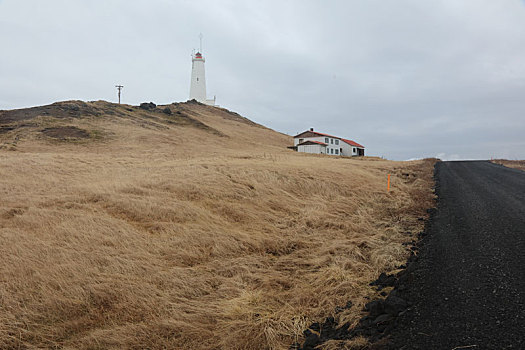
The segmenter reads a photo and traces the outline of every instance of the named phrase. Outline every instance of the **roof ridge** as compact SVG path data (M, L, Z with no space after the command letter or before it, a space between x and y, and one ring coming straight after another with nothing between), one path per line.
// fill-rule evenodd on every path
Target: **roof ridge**
M303 132L302 132L295 136L293 137L296 138L305 133L309 132L322 136L334 138L342 141L352 146L353 146L361 148L365 148L364 146L352 140L339 137L328 134L323 133L311 130L307 130ZM310 142L314 142L316 141L312 141ZM327 144L325 143L324 143L325 145Z

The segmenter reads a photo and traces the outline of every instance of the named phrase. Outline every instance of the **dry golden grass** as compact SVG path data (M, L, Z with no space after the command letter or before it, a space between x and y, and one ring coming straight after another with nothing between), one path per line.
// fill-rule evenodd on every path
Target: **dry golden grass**
M302 332L310 323L331 315L335 307L352 300L353 308L335 316L344 321L357 322L366 297L375 293L367 284L382 272L395 270L408 257L407 243L421 230L426 208L432 206L432 160L409 162L340 158L299 154L285 149L292 138L245 122L215 108L192 104L171 106L209 127L165 123L164 116L96 101L87 105L102 109L102 115L57 119L49 115L32 119L33 125L0 134L0 226L0 343L4 349L62 348L67 349L284 349L301 338ZM95 137L84 140L53 140L37 132L45 126L66 124L87 130ZM386 173L392 173L392 191L386 192Z
M515 160L499 159L496 159L492 160L493 163L498 164L511 168L513 168L525 171L525 160Z

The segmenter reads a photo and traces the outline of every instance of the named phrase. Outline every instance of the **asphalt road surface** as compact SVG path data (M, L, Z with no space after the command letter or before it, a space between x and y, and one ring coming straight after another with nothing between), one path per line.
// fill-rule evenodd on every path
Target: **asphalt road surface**
M484 161L469 162L440 162L436 166L437 190L439 198L438 207L421 247L415 269L403 295L414 304L407 312L400 316L390 335L390 349L474 349L525 349L525 172L507 168Z

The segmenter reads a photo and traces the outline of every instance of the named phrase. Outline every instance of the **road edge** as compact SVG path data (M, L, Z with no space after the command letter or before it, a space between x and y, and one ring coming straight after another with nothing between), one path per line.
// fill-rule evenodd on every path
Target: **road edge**
M411 282L419 260L419 252L426 243L439 206L440 192L440 185L439 174L442 161L438 160L434 165L433 179L434 183L432 188L435 194L433 207L426 210L429 216L425 222L423 230L418 233L411 249L411 253L404 266L400 266L403 270L396 274L388 275L383 273L374 281L369 284L379 291L387 287L394 287L391 291L382 298L373 299L365 305L366 315L359 320L358 324L354 327L347 323L339 325L333 317L327 317L323 323L316 322L303 332L305 339L303 344L297 343L291 345L289 350L313 350L329 340L350 340L360 336L368 339L369 344L360 349L367 350L380 350L389 349L389 337L396 328L398 317L411 311L413 307L412 303L404 292Z

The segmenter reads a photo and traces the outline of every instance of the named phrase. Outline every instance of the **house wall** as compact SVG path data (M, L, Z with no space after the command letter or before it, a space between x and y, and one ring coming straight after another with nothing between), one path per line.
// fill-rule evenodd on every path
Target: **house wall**
M320 136L318 135L314 137L300 137L294 138L294 146L296 146L300 143L307 141L316 141L320 142L327 143L326 150L327 150L326 154L334 155L338 155L339 155L339 148L340 150L341 146L344 142L338 139L329 137L327 136ZM335 150L334 151L332 154L331 150ZM335 152L336 149L338 152L337 154ZM322 153L326 153L324 151L324 149Z
M325 153L325 146L317 144L315 145L304 145L298 146L298 152L311 153L318 154Z
M340 142L342 143L341 147L343 150L343 156L352 156L357 155L357 149L356 152L353 152L353 150L355 147L350 145L345 142Z
M339 145L333 144L329 144L326 148L326 154L337 156L341 155L340 153L341 143L339 140Z
M327 136L322 136L309 131L304 133L300 134L301 136L294 138L294 146L296 146L300 143L307 141L315 141L320 142L327 143L326 149L321 145L318 146L322 148L322 152L306 152L308 153L325 153L331 155L355 156L359 155L358 151L358 147L353 146L348 144L340 139L334 138ZM306 151L302 151L298 148L298 152L304 152Z
M331 155L338 156L340 155L340 151L341 145L343 142L337 138L333 138L325 136L323 140L323 142L327 143L328 144L326 148L327 154Z
M343 148L343 156L358 156L358 147L350 145L345 142L341 142L342 144L341 148Z
M297 146L298 144L306 141L313 141L324 142L324 137L318 136L314 137L302 137L294 138L294 146ZM300 142L299 141L299 140L303 140Z

